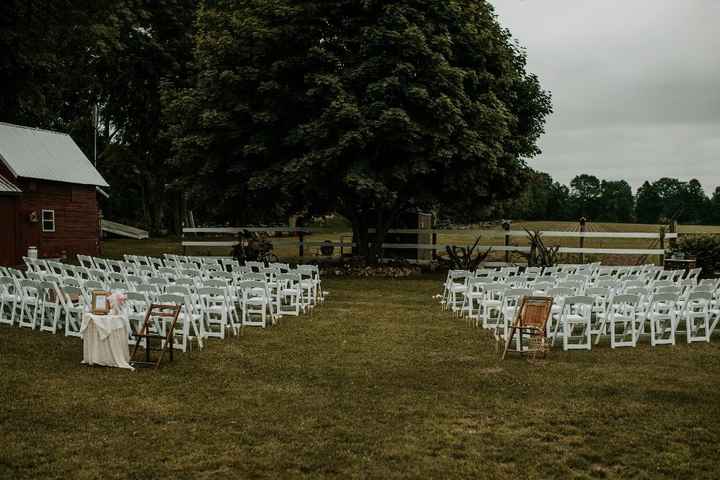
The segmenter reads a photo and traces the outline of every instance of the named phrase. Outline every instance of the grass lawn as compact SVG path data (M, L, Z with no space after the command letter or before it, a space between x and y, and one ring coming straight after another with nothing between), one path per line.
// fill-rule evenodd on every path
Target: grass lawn
M289 318L270 330L246 329L243 336L214 341L204 350L186 354L157 372L81 367L82 346L78 339L0 326L0 478L343 478L717 478L720 467L717 445L720 435L720 342L684 346L611 350L603 344L591 352L552 352L547 360L531 364L519 359L498 362L493 339L439 309L430 297L440 289L438 277L397 280L325 280L326 288L333 293L311 317Z

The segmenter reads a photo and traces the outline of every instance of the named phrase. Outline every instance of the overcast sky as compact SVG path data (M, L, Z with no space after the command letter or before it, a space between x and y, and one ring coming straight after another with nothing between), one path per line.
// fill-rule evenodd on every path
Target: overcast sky
M538 75L544 88L552 92L554 112L546 124L546 133L539 144L544 153L529 162L532 167L549 173L560 182L567 183L578 173L590 173L602 178L627 180L635 189L645 180L667 176L687 180L697 178L709 193L720 184L720 0L489 0L495 7L500 21L528 52L528 70Z

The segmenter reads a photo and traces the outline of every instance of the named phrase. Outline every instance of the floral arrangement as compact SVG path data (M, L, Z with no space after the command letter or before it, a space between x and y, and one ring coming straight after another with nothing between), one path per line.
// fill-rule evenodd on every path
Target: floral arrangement
M109 297L110 304L112 308L113 314L119 314L127 299L127 295L121 292L117 291L117 292L112 293Z

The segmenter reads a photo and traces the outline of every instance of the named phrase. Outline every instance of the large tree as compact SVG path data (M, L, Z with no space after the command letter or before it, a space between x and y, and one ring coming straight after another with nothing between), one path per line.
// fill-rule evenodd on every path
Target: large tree
M631 186L624 180L615 181L611 180L601 180L600 190L601 190L597 208L598 215L597 220L609 222L628 222L632 221L634 213L634 199Z
M573 178L570 183L571 188L570 193L571 197L574 202L576 216L582 216L592 220L596 220L599 212L599 201L602 193L600 180L595 176L586 174L582 174Z
M538 153L537 141L551 107L549 95L541 89L537 78L525 71L525 55L498 22L489 3L478 0L323 1L315 0L221 0L207 3L199 12L196 50L197 79L193 87L166 91L167 117L175 141L177 162L186 172L184 184L207 209L207 214L239 221L270 215L337 210L351 220L359 253L375 260L386 231L404 210L442 205L477 216L492 202L516 194L526 177L525 159Z

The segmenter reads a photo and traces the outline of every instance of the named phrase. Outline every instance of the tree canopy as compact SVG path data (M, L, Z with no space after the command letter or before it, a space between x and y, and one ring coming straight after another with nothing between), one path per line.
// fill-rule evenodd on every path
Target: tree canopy
M266 210L271 204L277 214L338 211L351 220L361 254L374 255L367 229L376 227L375 244L379 246L386 230L402 211L441 204L479 215L491 201L505 199L521 190L525 171L524 160L539 152L536 142L551 108L549 94L541 89L538 79L525 71L525 54L498 23L491 6L484 1L404 0L394 2L342 0L336 1L243 0L206 3L199 13L195 55L197 78L192 87L167 92L169 130L175 140L177 161L187 173L183 184L194 190L198 199L222 216Z
M111 183L111 198L102 205L107 217L158 231L181 229L186 199L202 225L285 222L288 216L339 212L350 219L362 254L374 255L370 244L381 244L384 231L403 211L430 210L463 222L503 217L542 220L636 221L654 223L673 219L685 223L720 223L720 189L709 199L698 180L649 179L634 194L626 181L581 174L565 185L529 167L551 105L537 78L526 70L525 52L499 24L489 3L481 0L400 0L396 1L318 0L8 0L0 5L0 121L69 132L89 157L93 156L93 130L98 132L98 167Z

